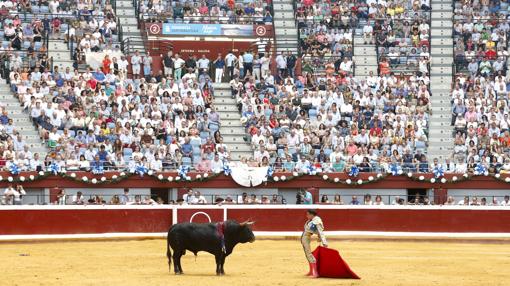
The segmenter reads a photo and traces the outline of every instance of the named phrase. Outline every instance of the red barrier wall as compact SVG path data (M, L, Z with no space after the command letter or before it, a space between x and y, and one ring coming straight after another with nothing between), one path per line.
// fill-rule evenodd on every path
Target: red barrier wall
M165 233L173 222L189 222L194 213L193 222L209 222L208 216L213 222L221 221L225 218L239 221L252 220L256 222L252 228L256 231L302 231L307 206L200 206L196 207L158 206L64 206L46 206L29 208L6 207L0 210L0 235L57 234L77 234L130 232L137 233ZM397 207L315 206L323 220L327 231L377 231L400 232L447 232L464 233L468 232L487 233L510 233L510 207Z
M319 210L319 214L323 220L328 231L377 231L400 232L510 232L510 226L506 222L510 217L510 208L506 210L455 210L447 209L443 210L437 209L430 210L418 209L325 209ZM305 220L305 210L300 209L276 210L269 211L262 209L230 209L227 218L242 221L249 219L256 221L253 230L262 231L302 231Z
M144 233L167 232L172 220L172 211L168 209L87 209L85 207L80 209L75 209L33 210L0 210L0 235L52 234L80 234L103 233L120 233L124 232L133 233Z

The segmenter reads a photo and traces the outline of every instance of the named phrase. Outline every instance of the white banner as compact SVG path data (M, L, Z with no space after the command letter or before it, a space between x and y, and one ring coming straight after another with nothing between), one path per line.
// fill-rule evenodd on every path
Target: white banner
M263 183L266 179L267 172L269 167L231 167L231 176L236 183L242 186L247 187L252 187L257 186Z

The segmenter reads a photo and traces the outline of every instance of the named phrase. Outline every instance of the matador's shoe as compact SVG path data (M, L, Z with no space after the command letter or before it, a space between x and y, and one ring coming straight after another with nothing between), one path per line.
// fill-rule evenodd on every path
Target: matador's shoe
M315 263L310 263L311 272L310 276L312 276L314 278L318 278L319 276L317 268L317 264Z

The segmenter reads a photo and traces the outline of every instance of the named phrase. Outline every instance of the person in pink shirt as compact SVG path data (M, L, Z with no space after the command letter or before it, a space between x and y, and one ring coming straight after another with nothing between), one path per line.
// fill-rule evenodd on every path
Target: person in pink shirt
M350 142L349 143L347 147L346 147L348 155L351 156L352 156L357 153L358 148L352 141Z
M477 114L474 110L474 108L475 107L472 106L468 107L468 111L465 114L466 121L471 122L475 122L477 119Z

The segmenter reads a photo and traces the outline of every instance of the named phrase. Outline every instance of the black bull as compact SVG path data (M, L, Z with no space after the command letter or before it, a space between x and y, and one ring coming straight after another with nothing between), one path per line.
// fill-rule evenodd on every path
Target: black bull
M214 223L196 224L198 223L181 223L171 226L167 239L167 253L169 268L171 272L172 257L174 264L174 270L175 274L183 274L181 263L181 257L187 249L196 255L200 251L205 251L214 255L216 262L216 274L221 275L225 274L224 269L225 258L232 253L235 246L239 243L253 242L255 237L250 227L252 222L239 223L232 220L224 222L223 235L223 243L218 225ZM171 252L170 247L173 251L173 256Z

